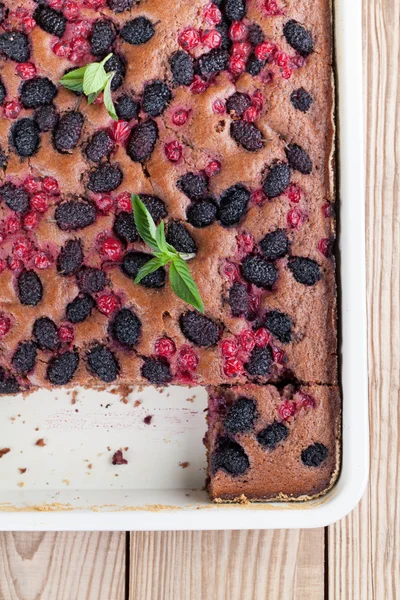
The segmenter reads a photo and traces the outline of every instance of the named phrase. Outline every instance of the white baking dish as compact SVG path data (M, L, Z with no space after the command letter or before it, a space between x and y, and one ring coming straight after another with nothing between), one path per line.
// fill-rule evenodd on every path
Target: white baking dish
M170 388L163 393L150 389L132 392L126 405L116 394L81 391L75 403L71 392L38 392L26 398L5 398L1 400L1 423L0 448L10 447L11 451L0 460L0 530L144 530L286 528L321 527L340 519L352 510L362 496L368 475L368 421L365 284L363 135L361 0L336 0L335 15L336 56L338 82L338 118L340 189L339 261L341 326L341 377L343 392L343 448L342 469L338 483L325 498L305 503L266 504L246 506L213 506L202 489L205 477L205 452L202 442L205 426L206 392L201 389ZM123 455L129 460L127 465L111 466L111 456L115 450L127 447ZM143 420L146 415L154 415L149 426ZM34 445L39 438L44 438L45 446ZM135 400L143 400L140 406L134 407ZM22 475L18 469L28 469Z

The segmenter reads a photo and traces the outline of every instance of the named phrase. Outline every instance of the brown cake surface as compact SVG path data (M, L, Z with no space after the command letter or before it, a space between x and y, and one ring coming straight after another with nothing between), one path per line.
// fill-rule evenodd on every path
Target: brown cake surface
M61 385L147 384L218 385L276 384L288 381L303 385L337 385L336 290L332 246L335 235L332 171L333 125L332 55L330 1L316 0L312 7L296 0L227 0L208 3L204 0L174 2L118 0L18 2L0 1L0 311L0 390L2 394ZM157 223L164 221L168 240L178 251L196 255L187 263L205 304L204 316L176 296L169 285L168 267L160 269L139 284L133 282L140 266L152 257L134 225L130 194L138 194ZM111 85L118 122L109 117L101 96L91 105L85 96L60 86L60 80L67 71L101 60L112 53L105 70L115 73ZM332 435L334 423L326 412L326 436Z

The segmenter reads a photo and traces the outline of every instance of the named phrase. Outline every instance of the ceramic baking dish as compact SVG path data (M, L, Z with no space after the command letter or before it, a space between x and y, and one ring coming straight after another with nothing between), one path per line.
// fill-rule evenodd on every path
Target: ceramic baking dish
M206 393L204 389L170 388L162 392L150 388L132 391L123 401L115 392L79 391L39 391L25 398L6 397L0 400L0 448L8 447L12 449L0 462L0 530L148 530L282 528L321 527L340 519L352 510L361 497L366 484L368 469L368 428L365 283L362 65L361 0L335 0L335 41L338 99L338 187L340 205L338 262L341 345L341 380L343 395L342 467L338 482L325 498L304 503L274 503L243 506L212 505L203 489L205 477L205 450L202 444L205 427ZM118 466L111 465L111 456L120 447L129 464Z

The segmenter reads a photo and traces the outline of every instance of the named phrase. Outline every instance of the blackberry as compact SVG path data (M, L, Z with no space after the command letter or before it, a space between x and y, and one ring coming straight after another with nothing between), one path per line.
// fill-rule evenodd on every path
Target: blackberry
M52 131L56 126L58 122L58 114L56 109L54 105L50 104L39 107L35 112L35 119L41 132Z
M22 271L18 278L17 284L18 290L18 296L21 303L28 306L35 306L42 300L43 292L43 285L38 275L32 270L25 271Z
M0 147L0 168L4 170L7 168L8 161L8 157Z
M2 105L3 104L5 100L7 95L7 91L5 86L1 78L0 79L0 105Z
M55 212L55 221L60 229L66 231L70 231L82 229L89 226L95 222L96 216L96 210L94 204L88 201L80 200L68 200L57 205Z
M107 0L107 3L109 7L112 11L116 13L120 13L130 9L133 5L135 0Z
M194 76L194 72L193 61L189 54L183 51L184 50L179 50L172 54L169 60L171 70L173 77L173 82L178 85L182 85L187 86L191 84L193 80Z
M273 362L273 358L272 353L268 346L263 348L255 347L252 351L248 362L244 365L245 369L249 375L254 376L267 376L269 373Z
M166 237L167 242L173 246L178 252L191 254L195 254L197 251L197 245L195 241L182 223L174 221L169 222Z
M30 48L28 36L22 32L10 31L12 32L7 32L0 35L0 52L6 55L10 59L16 62L25 62L29 60L30 54Z
M21 118L12 125L10 132L11 141L17 153L21 157L29 157L35 154L40 144L40 131L38 125L34 120L27 118Z
M267 234L260 242L259 245L262 252L265 258L273 261L283 257L288 253L289 247L289 241L285 231L282 229L277 229Z
M301 459L304 465L311 467L317 467L321 465L328 457L328 450L322 443L316 443L311 445L307 448L301 452Z
M250 193L243 185L239 184L231 187L220 196L218 213L220 222L224 226L229 227L238 223L246 212L250 197Z
M15 377L10 373L5 371L3 367L0 367L0 394L14 394L20 391L19 385Z
M21 102L24 108L36 108L51 103L57 94L57 87L48 77L36 77L25 81L24 81L20 87L19 93Z
M219 468L225 471L229 474L235 476L243 475L250 468L250 461L242 447L228 437L218 437L216 444L216 449L211 457L212 469L215 473Z
M83 115L78 111L70 111L63 114L60 118L53 134L53 142L57 151L61 153L70 153L77 145L79 141L84 123Z
M247 10L246 5L246 0L225 0L223 4L223 11L229 21L239 21L243 19L246 14Z
M78 296L66 306L66 319L72 323L80 323L86 320L90 316L93 309L95 305L95 302L92 297L88 294L83 294L85 295Z
M123 260L122 269L123 273L128 277L133 280L135 279L141 267L154 257L152 255L133 251L126 253ZM164 268L160 267L159 269L147 275L141 280L140 284L148 288L160 288L165 285L166 273Z
M22 213L26 212L29 208L29 198L27 193L24 188L15 186L15 185L9 182L0 187L0 196L4 201L9 208L14 211L18 213Z
M276 281L278 274L277 268L271 263L262 257L257 255L249 255L243 261L241 267L241 272L244 278L249 282L261 288L270 288Z
M230 56L228 51L221 48L215 48L200 57L198 62L201 75L206 76L215 74L227 69L229 64L229 60Z
M116 215L114 222L113 229L118 238L127 243L131 243L136 241L140 238L134 221L133 213L124 211Z
M37 352L37 348L35 343L31 341L27 341L25 342L20 342L12 358L12 364L16 372L21 375L26 375L34 370L36 364Z
M126 73L126 63L124 58L120 55L114 53L107 61L104 65L105 72L114 72L110 87L112 91L116 91L123 83Z
M60 346L60 342L58 336L58 332L56 324L49 318L44 316L39 318L34 322L33 329L33 335L36 340L38 347L42 350L47 350L52 351L56 350Z
M246 71L252 76L257 76L261 71L265 63L257 58L253 52L249 57L249 58L246 64Z
M208 195L208 179L204 173L198 173L188 172L181 177L177 182L177 187L190 199L195 201L203 199Z
M47 379L54 385L66 385L72 380L79 364L79 354L75 351L69 351L51 359L48 364L47 371Z
M100 269L92 267L84 267L77 273L77 281L80 291L84 293L92 294L100 292L106 287L107 283L107 279L105 273Z
M152 385L164 385L168 383L172 380L172 375L168 363L162 359L158 358L145 358L141 371L142 376L149 381Z
M158 223L162 219L164 219L167 215L167 211L164 202L159 198L155 196L146 194L139 194L139 197L144 204L147 209L155 222Z
M265 36L263 31L259 24L258 24L254 22L254 23L249 24L247 30L247 41L254 46L261 44L265 39Z
M208 347L215 346L220 338L221 332L220 327L211 319L195 311L188 311L180 316L179 323L183 335L190 341L197 346L202 347Z
M238 145L251 152L256 152L263 148L264 144L263 137L261 132L254 123L239 120L237 121L233 121L230 126L230 135L235 140Z
M122 344L131 348L137 344L141 335L142 327L141 321L133 311L127 308L123 308L116 313L110 326L110 333L113 339Z
M132 129L127 148L127 152L130 158L135 162L143 162L149 159L153 152L158 136L158 127L155 121L151 119L141 123Z
M289 433L289 429L282 423L274 422L261 431L257 435L257 440L260 445L273 451L279 443L287 438Z
M190 204L186 212L188 222L194 227L198 228L202 228L206 227L210 225L216 220L217 216L217 209L216 205L212 202L208 200L204 200Z
M249 313L249 298L246 286L238 282L235 282L229 291L228 304L230 305L233 316L238 317L248 317Z
M95 133L87 145L85 151L86 155L88 159L94 162L100 162L101 159L110 155L114 147L114 143L110 136L106 130L102 130Z
M142 108L149 116L153 117L161 115L165 110L172 98L172 94L166 83L160 80L155 81L145 85L142 98Z
M229 51L231 48L232 43L229 36L229 31L230 25L228 21L224 18L222 18L220 22L215 26L215 29L220 33L221 37L221 43L220 48L224 50Z
M226 431L227 431L233 435L251 430L257 417L257 406L255 400L244 397L239 397L230 407L224 420L223 425Z
M88 189L95 193L99 193L110 192L119 187L122 182L123 174L119 166L106 163L104 163L89 173Z
M285 149L285 151L289 164L291 168L298 171L303 174L309 174L312 172L313 164L309 156L304 149L296 144L289 144Z
M86 355L88 370L94 375L104 382L109 383L114 382L119 373L120 369L119 362L113 353L104 345L100 344L97 344L89 350Z
M263 189L268 198L274 198L279 196L284 193L288 186L290 182L290 178L291 174L289 165L286 163L279 163L272 166L269 170L263 182Z
M140 107L139 103L127 94L122 94L124 95L119 96L115 102L115 107L118 118L122 120L128 121L132 119L137 119L139 113Z
M61 249L57 259L57 270L61 275L66 276L74 275L82 265L84 257L81 241L76 239L69 239Z
M153 37L155 33L155 29L153 25L150 20L145 17L141 16L127 22L121 29L120 34L123 40L128 43L134 45L139 45L143 44L147 42Z
M312 286L318 282L321 278L321 273L320 268L317 262L311 259L302 257L294 257L290 259L288 266L294 277L296 281L300 283L308 286Z
M277 310L275 310L267 313L265 321L265 326L280 342L284 343L288 343L291 341L292 331L292 322L290 318L285 314Z
M251 106L251 100L249 94L238 92L236 92L228 98L226 102L226 111L231 117L235 117L239 118L242 117L245 110Z
M89 37L91 53L97 57L104 57L108 53L110 48L114 42L116 37L115 31L112 22L107 20L98 20L93 23L90 38Z
M304 113L307 113L311 107L314 101L313 97L303 88L300 88L293 91L290 97L291 102L294 108Z
M309 56L314 50L314 42L310 33L301 25L299 23L292 19L285 24L283 28L283 32L286 39L290 46L295 49L298 54L303 57Z
M65 31L67 21L66 20L62 13L51 8L45 4L40 4L35 10L33 14L34 19L37 25L46 32L50 34L61 38Z

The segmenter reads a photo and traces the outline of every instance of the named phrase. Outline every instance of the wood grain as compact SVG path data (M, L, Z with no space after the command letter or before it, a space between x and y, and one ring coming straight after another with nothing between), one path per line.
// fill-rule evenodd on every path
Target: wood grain
M0 600L123 600L125 596L125 533L25 533L0 533Z
M400 199L399 178L400 142L400 87L399 83L400 69L400 0L364 0L366 120L367 208L368 322L369 336L371 473L367 492L361 504L348 518L329 528L329 600L398 600L400 596L400 513L399 509L400 477L399 461L400 451L400 301Z
M297 530L279 531L171 532L131 533L130 560L130 600L324 600L324 543L323 530L301 531Z

